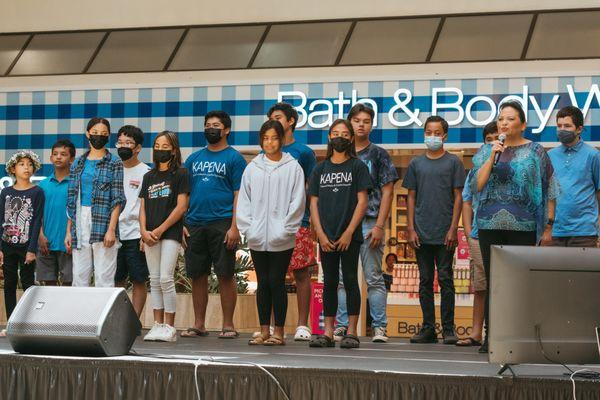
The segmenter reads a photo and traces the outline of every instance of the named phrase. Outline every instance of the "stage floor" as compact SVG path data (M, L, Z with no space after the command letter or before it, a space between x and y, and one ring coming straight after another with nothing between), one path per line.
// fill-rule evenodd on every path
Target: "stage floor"
M62 392L60 398L78 398L79 394L95 394L95 398L156 398L173 395L197 398L196 383L202 399L240 398L283 399L333 398L355 399L408 398L412 399L483 398L507 399L528 398L551 399L572 398L572 385L562 366L548 365L521 365L513 367L517 377L512 377L508 371L503 378L497 375L498 365L488 363L486 355L477 354L477 347L465 348L440 344L424 345L410 344L406 339L391 339L387 344L376 344L363 337L360 349L311 349L306 342L288 341L286 346L248 346L249 334L236 339L218 339L215 331L204 338L179 338L177 343L143 342L140 336L132 349L137 354L123 357L99 358L23 356L13 353L7 340L0 338L0 386L13 389L6 398L39 398L40 394L55 393L50 389L62 380L65 385L76 383L85 387ZM600 399L600 382L577 380L578 399ZM44 379L55 380L46 390L32 391L31 384L43 385ZM103 375L110 388L94 389L94 384L100 385ZM264 367L273 377L269 377L265 371L256 366ZM193 373L197 367L197 382ZM40 398L56 398L47 395ZM279 389L276 380L286 395Z

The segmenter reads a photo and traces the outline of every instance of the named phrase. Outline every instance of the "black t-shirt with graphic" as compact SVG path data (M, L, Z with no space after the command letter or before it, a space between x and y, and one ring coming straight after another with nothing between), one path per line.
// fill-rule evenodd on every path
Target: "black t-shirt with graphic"
M319 197L318 206L320 221L324 231L331 241L337 241L349 225L358 202L357 192L372 189L372 183L367 166L357 158L352 158L340 164L335 164L328 160L319 163L314 170L309 183L309 195ZM363 242L362 229L362 223L353 232L353 241Z
M188 169L180 168L173 172L151 170L144 175L139 197L144 199L144 207L146 218L146 230L151 231L157 228L166 220L177 204L177 198L179 194L190 192L189 177ZM183 230L183 217L178 222L173 225L162 235L161 239L168 239L181 241Z
M35 253L38 248L38 238L42 223L45 200L44 192L38 185L25 190L18 190L11 186L3 189L0 194L0 236L3 241L13 246L22 247L27 247L27 251Z

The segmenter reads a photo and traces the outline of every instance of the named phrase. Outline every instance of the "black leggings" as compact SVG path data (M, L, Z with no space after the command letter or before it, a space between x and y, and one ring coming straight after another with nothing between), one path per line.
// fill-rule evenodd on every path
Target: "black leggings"
M294 248L279 252L257 251L251 250L251 254L257 277L257 287L256 300L260 324L261 326L270 325L271 313L273 311L275 323L276 327L283 327L285 323L288 302L285 284L285 278L291 258Z
M4 278L4 296L7 321L16 306L16 294L19 278L20 276L21 286L24 291L34 285L34 281L35 261L29 264L25 264L25 260L27 248L14 246L3 242L2 247L4 258L3 264Z
M344 286L346 293L347 309L348 315L352 316L359 315L361 301L357 275L359 254L361 244L356 242L352 241L346 252L328 252L320 251L324 280L324 287L323 296L325 317L335 317L338 306L338 301L337 292L339 281L339 277L340 259Z
M486 340L488 340L490 334L489 309L489 299L491 284L491 276L490 272L491 258L491 245L498 245L536 246L536 231L530 231L495 230L479 230L479 241L485 272L487 283L487 288L485 300L485 311L484 315L486 327Z

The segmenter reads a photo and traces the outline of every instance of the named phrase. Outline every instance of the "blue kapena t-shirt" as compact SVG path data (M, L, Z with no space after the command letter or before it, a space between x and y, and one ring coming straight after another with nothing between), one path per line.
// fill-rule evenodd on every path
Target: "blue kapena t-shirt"
M214 151L204 148L190 155L184 165L189 170L190 180L190 200L189 207L186 217L186 223L192 226L202 226L223 219L232 218L234 193L239 190L242 175L246 166L246 161L238 151L230 146L220 151Z

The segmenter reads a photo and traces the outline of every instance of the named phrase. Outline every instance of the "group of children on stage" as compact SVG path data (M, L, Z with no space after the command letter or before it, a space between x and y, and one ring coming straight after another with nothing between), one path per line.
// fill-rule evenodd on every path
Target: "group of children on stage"
M41 168L39 157L29 149L17 152L6 162L6 170L15 180L14 185L3 189L0 196L1 261L5 280L5 305L8 318L15 307L18 276L24 290L34 284L34 271L38 281L48 284L87 286L109 287L133 282L133 305L139 317L146 301L146 280L150 280L150 293L155 322L144 340L176 341L175 325L176 301L174 276L181 245L184 249L186 272L191 279L195 324L180 334L184 337L208 336L205 324L208 299L208 276L212 269L218 278L223 316L222 339L238 338L233 322L237 293L235 274L236 249L242 234L247 240L257 277L256 299L261 329L248 343L252 345L285 345L284 327L288 305L284 278L290 271L296 280L299 316L294 339L308 341L311 347L334 347L337 340L343 348L359 348L357 329L361 299L358 282L358 262L360 258L367 284L374 342L387 342L386 287L382 266L386 222L391 208L394 184L400 178L387 151L369 141L375 115L372 109L360 102L352 107L347 119L338 119L330 126L325 160L317 164L313 150L293 138L299 114L287 103L276 103L267 113L268 120L260 127L259 141L262 152L247 165L243 156L228 144L232 118L223 111L210 111L204 118L206 145L183 161L176 132L160 131L152 145L153 168L138 160L145 134L138 128L127 124L117 131L117 157L106 149L111 133L109 120L92 117L85 131L91 148L76 159L74 144L61 139L51 148L54 173L35 187L30 178ZM534 205L539 208L558 196L551 189L552 171L543 155L521 138L525 125L517 104L502 105L498 126L508 137L506 148L500 141L484 147L465 186L465 170L460 159L444 150L449 125L439 116L430 116L424 124L427 153L412 160L403 183L408 190L408 241L416 250L420 273L420 299L424 318L423 329L411 341L419 343L436 342L433 285L435 267L442 291L442 319L444 343L457 344L454 328L454 293L452 263L465 187L474 189L466 197L470 237L478 224L472 210L492 219L483 221L487 246L494 244L500 231L520 231L536 218L529 193L521 194L523 202L513 196L510 203L492 194L511 187L512 172L538 168L545 197ZM312 336L308 324L310 293L310 268L314 263L312 230L319 244L324 280L325 334ZM500 154L500 170L488 165L496 152ZM460 341L462 345L479 344L480 336ZM553 224L555 213L553 208L543 216ZM489 259L485 264L478 274L489 273ZM593 172L600 169L592 154ZM600 188L600 178L594 176L596 189ZM532 163L523 162L531 155Z

